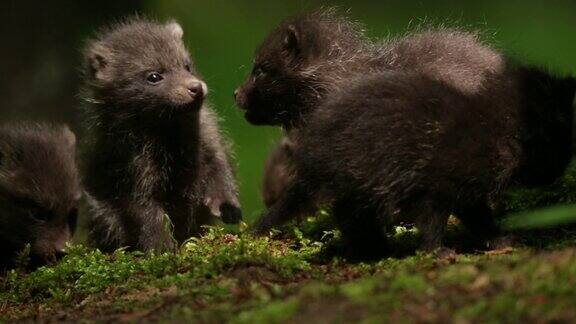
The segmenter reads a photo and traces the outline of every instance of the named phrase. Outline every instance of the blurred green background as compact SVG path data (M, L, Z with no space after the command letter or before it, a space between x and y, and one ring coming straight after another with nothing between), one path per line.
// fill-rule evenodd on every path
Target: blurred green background
M222 118L222 127L234 143L242 201L247 221L251 220L261 212L260 185L264 162L280 133L279 129L251 126L245 122L241 113L234 106L232 94L250 70L254 50L270 30L286 17L298 12L325 6L338 6L354 18L364 23L370 35L379 38L402 34L412 27L430 23L484 30L492 35L495 45L512 55L532 63L549 66L554 71L576 74L576 1L567 0L457 1L440 0L434 1L335 1L199 0L95 1L88 2L68 1L56 1L33 3L9 0L0 4L0 36L3 44L0 53L0 116L3 120L20 119L46 119L70 123L79 134L83 133L78 111L79 100L75 96L78 83L77 70L82 40L101 25L128 14L141 13L161 19L176 18L184 28L186 41L211 90L210 99Z

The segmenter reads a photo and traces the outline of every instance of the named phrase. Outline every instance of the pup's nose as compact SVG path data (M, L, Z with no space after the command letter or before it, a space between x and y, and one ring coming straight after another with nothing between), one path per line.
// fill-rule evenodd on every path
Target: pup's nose
M188 87L188 91L191 96L191 97L195 98L204 96L204 90L201 82L195 82Z

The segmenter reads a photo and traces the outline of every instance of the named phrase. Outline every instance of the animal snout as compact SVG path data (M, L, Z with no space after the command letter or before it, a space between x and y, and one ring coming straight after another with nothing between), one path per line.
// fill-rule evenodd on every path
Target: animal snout
M205 97L207 93L207 89L206 85L202 82L201 81L197 81L192 83L188 85L187 90L189 95L194 99L200 98L204 98Z
M239 88L234 91L234 98L237 106L242 109L245 109L246 103L246 96L245 96L243 91Z
M193 84L188 87L188 91L190 95L194 97L198 95L202 95L202 87L200 83L199 82Z

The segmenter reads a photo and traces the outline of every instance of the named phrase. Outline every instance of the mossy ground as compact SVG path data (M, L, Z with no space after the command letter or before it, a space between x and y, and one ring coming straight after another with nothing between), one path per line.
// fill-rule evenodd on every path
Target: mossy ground
M389 257L373 263L350 263L339 257L325 258L328 243L314 242L295 235L292 239L275 240L241 235L226 234L223 230L213 229L205 237L186 243L178 254L144 255L119 251L109 256L80 246L70 247L70 254L57 265L28 273L17 270L10 272L0 283L0 313L4 321L25 320L56 321L172 321L261 323L274 322L340 322L362 320L379 322L389 320L438 322L452 320L517 322L521 320L536 321L569 321L576 318L576 232L567 231L561 239L542 247L523 246L519 248L468 253L449 258L438 258L431 254L414 254L400 258ZM401 244L415 234L409 232L396 235L393 245Z
M108 255L78 245L69 247L69 255L56 265L42 268L30 273L16 268L0 280L0 321L81 321L85 322L134 321L265 323L274 322L347 322L352 321L379 322L547 322L551 321L570 322L576 320L576 228L568 226L555 229L516 233L518 243L515 248L489 251L479 249L468 241L469 235L457 225L451 225L447 242L459 250L458 255L443 258L415 252L419 235L412 230L400 229L392 236L391 245L396 254L373 262L351 262L340 255L337 232L324 232L321 217L308 220L299 229L291 228L283 235L272 238L255 238L245 233L232 234L222 229L212 228L204 237L186 242L176 254L145 255L121 251ZM572 203L576 185L573 166L565 177L555 185L536 191L518 191L508 194L505 212L529 209L552 203Z

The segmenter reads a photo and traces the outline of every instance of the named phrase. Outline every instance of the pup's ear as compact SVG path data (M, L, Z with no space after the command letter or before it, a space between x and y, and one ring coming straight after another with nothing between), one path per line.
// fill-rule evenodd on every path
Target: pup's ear
M283 41L283 47L286 53L290 59L298 59L301 54L301 37L299 31L295 25L289 25L284 32Z
M177 38L182 38L184 34L184 32L180 24L175 21L170 21L166 26L171 33Z
M89 72L91 77L100 80L106 80L110 73L110 64L113 56L112 51L108 48L102 43L97 41L89 44L86 50L86 60L87 68Z

